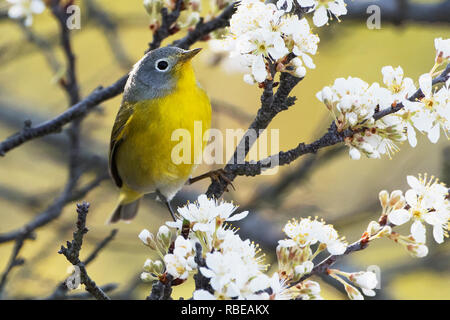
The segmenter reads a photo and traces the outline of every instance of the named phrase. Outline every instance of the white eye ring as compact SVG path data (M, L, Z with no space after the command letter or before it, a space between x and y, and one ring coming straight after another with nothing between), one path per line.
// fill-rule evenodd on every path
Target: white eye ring
M158 71L162 72L166 72L169 68L169 63L166 58L165 60L164 58L162 59L160 59L155 62L155 69Z

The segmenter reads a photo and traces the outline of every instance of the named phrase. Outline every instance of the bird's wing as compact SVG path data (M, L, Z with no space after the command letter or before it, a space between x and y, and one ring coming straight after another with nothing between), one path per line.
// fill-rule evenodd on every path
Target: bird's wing
M132 118L134 109L132 104L127 103L123 103L120 108L118 113L112 130L110 142L109 163L110 173L116 185L120 188L123 183L117 169L115 156L118 149L120 145L126 138L126 129L128 124Z

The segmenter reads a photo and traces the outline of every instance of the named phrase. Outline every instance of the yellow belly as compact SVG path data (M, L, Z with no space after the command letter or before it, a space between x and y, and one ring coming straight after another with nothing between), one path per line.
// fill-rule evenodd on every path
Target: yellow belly
M176 90L166 97L139 102L133 106L134 112L127 126L123 141L117 151L117 166L119 174L125 185L133 190L142 193L153 192L157 189L170 198L182 186L192 173L206 143L204 140L195 149L194 136L194 126L197 121L197 128L202 130L202 136L210 128L211 116L211 109L209 99L202 89L195 86L187 90ZM174 131L179 129L186 130L185 132L190 134L190 156L187 163L177 163L177 159L173 160L173 149L181 143L172 139Z

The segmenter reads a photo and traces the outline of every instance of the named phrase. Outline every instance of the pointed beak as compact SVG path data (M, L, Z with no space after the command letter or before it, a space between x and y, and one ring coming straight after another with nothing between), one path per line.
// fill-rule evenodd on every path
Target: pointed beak
M182 53L180 60L183 61L188 61L190 60L202 50L201 48L197 48L195 49L189 50Z

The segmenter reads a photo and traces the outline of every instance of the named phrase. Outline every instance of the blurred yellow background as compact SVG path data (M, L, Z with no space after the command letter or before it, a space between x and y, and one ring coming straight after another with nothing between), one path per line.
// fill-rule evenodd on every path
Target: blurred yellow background
M331 120L324 106L315 98L315 94L338 77L356 76L370 82L382 82L381 69L384 65L402 66L406 76L416 79L434 65L434 37L449 37L449 25L428 25L408 23L398 28L384 23L381 30L368 30L364 21L345 22L345 15L342 23L322 28L319 52L314 58L317 68L308 72L307 76L294 91L298 99L295 106L277 116L269 128L280 129L280 149L285 150L294 147L300 142L311 142L325 131ZM405 142L393 159L352 161L345 150L331 160L316 168L288 194L281 206L271 207L263 203L257 213L280 228L291 217L319 216L330 222L350 241L357 240L369 222L379 216L378 195L379 190L407 189L406 175L426 172L440 177L449 185L448 177L443 176L444 165L450 158L444 156L444 149L450 145L444 138L436 145L429 143L426 137L419 137L419 144L414 150ZM16 132L25 119L32 119L34 124L53 117L67 108L66 96L55 82L56 73L50 69L41 50L28 42L24 33L16 22L2 20L0 24L0 141ZM18 228L46 208L64 185L67 173L67 150L47 139L37 139L10 152L0 160L0 234ZM341 264L351 271L364 270L370 265L381 266L382 289L379 293L382 298L397 299L450 299L450 284L448 243L438 247L430 246L429 257L423 260L411 258L401 247L383 239L374 243L368 249L344 258ZM76 219L75 204L69 204L57 220L38 230L36 240L26 242L21 254L27 263L12 270L6 289L9 298L44 297L52 293L58 283L66 277L69 263L57 252L62 244L71 239ZM124 292L136 282L143 263L151 254L136 237L144 227L154 232L169 218L166 208L150 199L141 208L137 219L130 224L120 224L116 238L88 268L89 275L99 284L118 283L117 293ZM98 86L111 84L128 71L127 62L120 66L102 29L83 16L81 30L72 31L73 48L77 59L77 71L82 94L87 95ZM219 67L209 65L208 53L205 49L195 63L197 77L219 109L213 115L213 125L222 130L229 128L247 128L249 121L235 118L220 110L221 103L233 105L250 114L256 114L262 89L243 83L241 74L228 73ZM96 1L118 23L117 40L132 63L141 58L151 39L148 18L140 0ZM117 190L108 179L84 198L91 203L86 241L81 254L85 257L99 241L108 235L112 227L103 224L116 204ZM84 120L82 133L84 150L107 158L110 131L121 100L119 96L104 103ZM240 177L235 180L236 191L232 190L224 196L243 206L262 187L270 185L282 175L301 165L301 159L274 176ZM63 66L63 56L58 44L56 23L48 10L35 18L31 31L53 42L57 59ZM0 271L5 269L14 243L0 244ZM323 284L323 297L335 299L346 298L330 284ZM188 195L205 192L209 181L204 181L184 189ZM174 297L189 297L194 284L190 283L175 289ZM151 289L149 284L140 284L131 298L144 299ZM205 173L210 167L198 167L196 174ZM274 264L273 256L268 253L267 262ZM208 47L204 42L197 46Z

